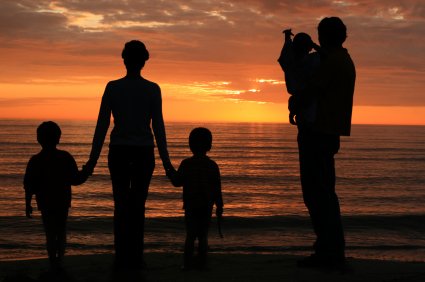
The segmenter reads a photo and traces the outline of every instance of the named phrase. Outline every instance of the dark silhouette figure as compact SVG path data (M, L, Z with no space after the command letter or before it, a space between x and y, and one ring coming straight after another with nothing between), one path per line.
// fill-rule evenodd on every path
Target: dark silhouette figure
M342 47L346 37L346 26L337 16L322 19L318 26L321 62L319 67L303 91L302 96L317 98L317 106L315 119L311 121L302 117L297 117L300 170L302 190L305 204L308 209L316 237L314 245L314 254L300 261L298 265L302 267L321 266L337 266L343 264L345 260L345 242L343 228L341 220L339 201L335 189L335 165L334 156L340 148L340 136L350 136L351 120L355 79L355 67L346 49ZM303 115L302 111L298 115Z
M187 270L195 267L202 268L206 267L207 260L208 240L208 231L214 204L216 205L216 215L218 219L221 219L223 212L223 202L221 188L220 174L218 165L205 154L211 149L212 143L212 133L206 128L194 128L190 134L189 139L189 145L192 152L193 156L182 161L177 171L171 169L167 174L175 187L183 186L183 206L185 213L186 237L184 251L184 262L183 269ZM194 244L196 239L198 239L198 259L194 260Z
M289 117L289 122L294 125L296 124L295 116L296 118L303 118L313 122L315 114L317 101L312 97L305 97L302 94L313 74L317 69L320 63L320 57L318 52L312 52L311 54L312 49L319 50L320 47L314 43L309 35L305 33L297 33L292 41L291 35L292 37L293 35L290 28L283 31L285 39L278 61L285 75L285 80L287 91L291 96L288 101L288 108L290 112ZM304 108L299 108L300 104L302 104ZM302 114L298 116L298 115L301 110Z
M65 151L56 148L61 136L61 130L57 124L51 121L41 123L37 130L37 139L42 148L39 153L31 157L27 166L24 178L24 184L26 204L26 216L30 218L33 210L31 205L32 195L35 195L38 208L41 212L43 224L46 236L46 246L51 267L55 269L61 266L61 263L65 253L66 241L66 226L69 208L71 204L71 185L79 185L85 182L88 177L88 171L79 171L75 161L71 154Z
M114 127L111 133L108 160L108 165L111 177L114 201L114 232L115 254L115 266L119 268L142 268L146 266L143 259L144 239L145 204L151 179L155 165L154 150L154 135L163 164L166 170L172 167L168 154L165 129L162 112L162 101L160 87L155 83L147 80L141 76L141 70L149 58L149 54L144 44L136 39L126 43L122 52L122 56L127 72L125 77L108 83L103 95L93 141L92 148L87 166L88 170L92 172L100 155L112 114L114 119ZM152 135L151 123L154 130Z

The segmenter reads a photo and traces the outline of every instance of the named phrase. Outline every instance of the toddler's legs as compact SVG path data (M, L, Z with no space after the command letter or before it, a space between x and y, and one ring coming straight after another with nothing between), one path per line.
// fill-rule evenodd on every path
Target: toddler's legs
M184 263L183 268L185 269L189 269L193 268L194 261L193 257L194 251L194 243L196 239L196 212L190 209L186 209L185 212L185 218L186 236L184 250Z
M208 238L206 233L205 235L201 236L198 237L198 263L200 268L202 268L206 266L207 265L207 261L208 243Z
M57 213L57 240L56 245L57 259L59 263L61 263L65 253L66 245L66 226L68 214L68 209L65 210Z
M66 224L68 213L68 209L63 210L58 210L42 211L42 219L46 237L46 247L49 259L50 264L52 268L57 268L60 264L65 252L66 244Z

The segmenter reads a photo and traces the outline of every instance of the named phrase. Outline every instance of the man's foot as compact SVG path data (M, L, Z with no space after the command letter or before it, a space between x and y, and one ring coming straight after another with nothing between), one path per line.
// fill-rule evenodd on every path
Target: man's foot
M304 268L309 268L320 267L323 265L323 261L318 255L314 254L313 254L309 256L301 259L297 261L297 267Z
M181 266L181 270L184 271L189 271L194 269L193 265L190 265L184 264Z
M345 262L345 257L328 256L313 254L309 256L304 258L297 261L297 266L301 268L321 268L340 269L344 268Z

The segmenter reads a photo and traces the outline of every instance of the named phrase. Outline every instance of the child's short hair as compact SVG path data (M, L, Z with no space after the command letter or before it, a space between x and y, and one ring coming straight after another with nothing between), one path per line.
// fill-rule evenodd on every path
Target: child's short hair
M37 140L40 144L42 147L49 146L56 146L59 142L61 135L61 129L55 122L49 121L45 122L42 122L37 129Z
M206 128L202 127L199 127L192 130L189 136L189 146L192 152L195 153L204 153L208 152L211 148L212 144L212 134L210 130Z
M301 52L310 52L313 47L313 42L311 38L308 34L301 32L299 33L298 33L294 36L293 43L295 49Z

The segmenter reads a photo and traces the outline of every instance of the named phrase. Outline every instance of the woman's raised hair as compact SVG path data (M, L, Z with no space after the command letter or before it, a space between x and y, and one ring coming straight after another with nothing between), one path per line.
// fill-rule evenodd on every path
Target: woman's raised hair
M133 40L126 43L124 48L122 52L122 58L125 60L132 61L136 61L138 62L143 61L143 62L148 60L149 58L149 53L144 43L138 40Z

